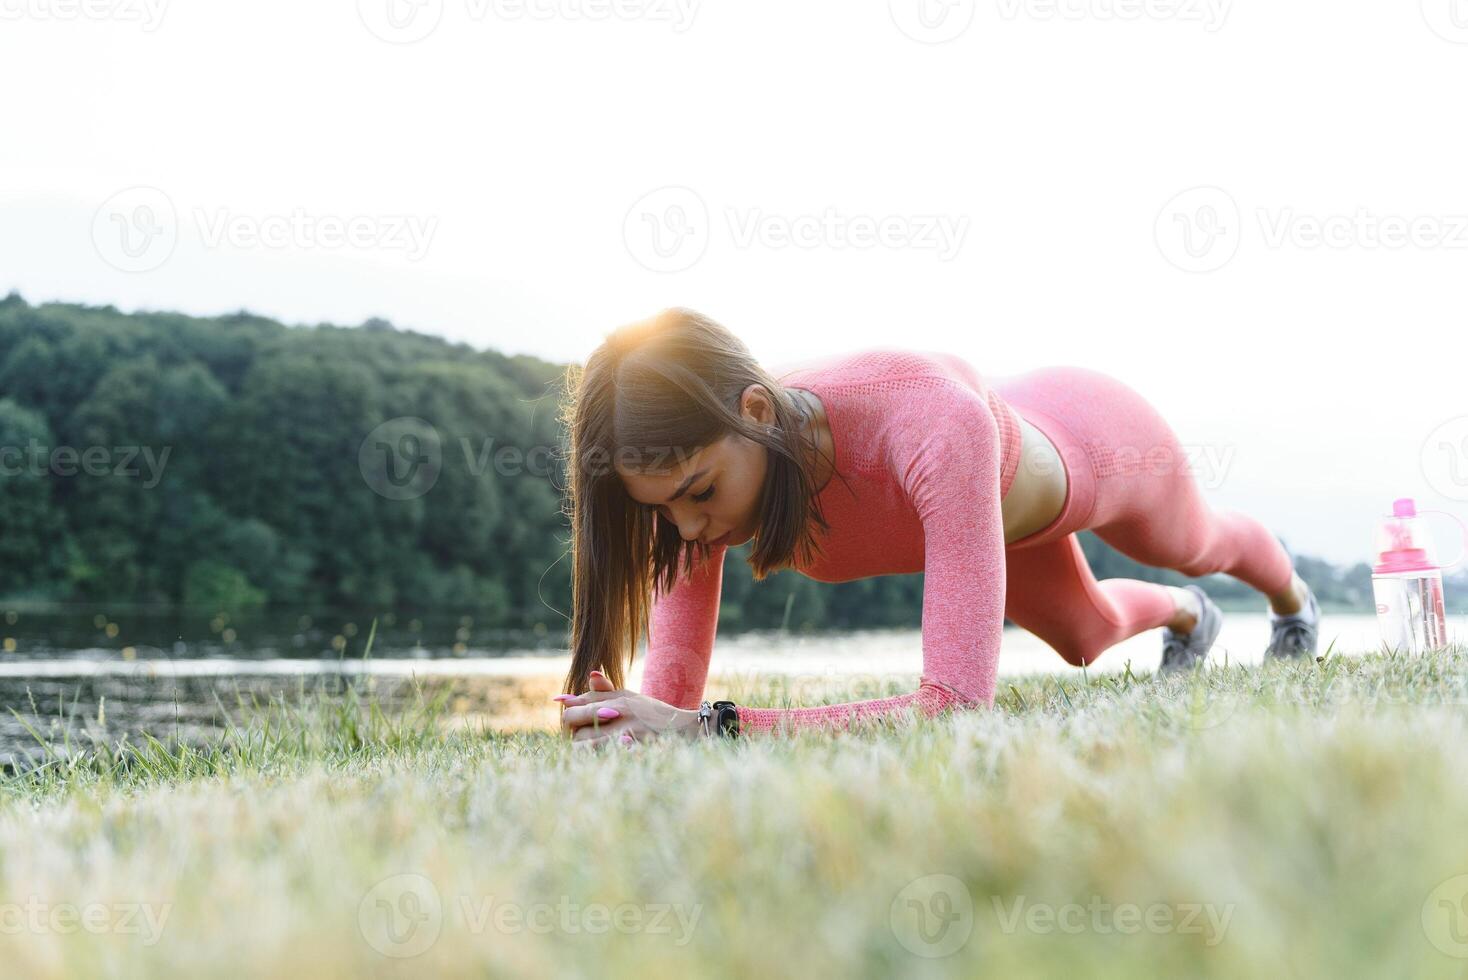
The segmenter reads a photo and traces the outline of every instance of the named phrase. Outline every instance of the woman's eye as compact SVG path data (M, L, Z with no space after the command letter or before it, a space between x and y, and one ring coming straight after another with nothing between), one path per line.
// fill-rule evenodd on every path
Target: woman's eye
M713 496L716 484L711 484L708 488L701 493L691 495L693 500L701 503L706 501Z

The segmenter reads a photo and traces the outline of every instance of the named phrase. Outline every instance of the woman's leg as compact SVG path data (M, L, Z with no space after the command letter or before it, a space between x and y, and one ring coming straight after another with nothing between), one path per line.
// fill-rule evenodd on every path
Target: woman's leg
M1058 366L992 382L1001 395L1050 438L1062 455L1070 488L1062 514L1051 526L1007 548L1014 622L1033 630L1073 662L1089 662L1103 648L1144 629L1167 624L1179 607L1167 587L1124 579L1095 582L1072 532L1088 527L1110 546L1142 563L1199 576L1223 571L1287 606L1296 582L1290 558L1276 537L1254 519L1233 511L1214 511L1206 503L1177 436L1157 411L1133 389L1098 371ZM1030 628L1020 616L1040 625Z
M1168 586L1121 578L1096 581L1074 532L1050 543L1006 551L1006 617L1053 647L1064 659L1076 666L1088 664L1108 648L1140 632L1169 624L1177 614L1177 605Z
M1098 415L1085 424L1098 424L1112 437L1089 450L1097 477L1096 505L1087 523L1098 537L1117 550L1146 565L1172 569L1194 578L1224 572L1272 598L1290 592L1294 577L1292 562L1276 536L1251 516L1232 510L1213 510L1205 500L1184 448L1170 425L1137 392L1103 374L1094 382L1085 406Z

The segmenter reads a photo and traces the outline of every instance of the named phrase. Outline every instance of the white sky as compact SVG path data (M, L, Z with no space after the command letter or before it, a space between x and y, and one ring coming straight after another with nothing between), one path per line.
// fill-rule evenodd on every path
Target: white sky
M861 3L686 0L172 0L50 0L0 0L0 82L6 95L0 175L0 292L17 289L32 303L55 299L210 314L245 308L292 322L356 323L371 315L485 347L579 360L614 326L672 304L696 307L734 328L769 365L872 345L954 350L991 377L1056 363L1092 366L1137 387L1172 421L1185 443L1218 443L1231 464L1206 490L1213 504L1253 512L1301 551L1343 561L1369 560L1374 516L1404 494L1468 517L1468 396L1464 301L1468 272L1468 1L1272 3L1214 0L873 0ZM830 212L843 227L815 227L814 244L790 245L779 232ZM844 222L883 220L887 239L859 249ZM323 245L314 235L361 217L356 244ZM1312 222L1325 222L1334 245L1312 240ZM1378 244L1406 228L1407 244Z

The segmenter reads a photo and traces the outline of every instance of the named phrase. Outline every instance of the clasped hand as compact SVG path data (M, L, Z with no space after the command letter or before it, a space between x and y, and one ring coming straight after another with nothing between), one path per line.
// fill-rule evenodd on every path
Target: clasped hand
M591 690L578 695L555 695L554 700L560 701L565 709L561 717L562 730L571 736L574 747L591 749L607 745L631 746L641 741L666 736L693 737L702 733L697 712L672 706L639 692L616 688L598 669L591 672Z

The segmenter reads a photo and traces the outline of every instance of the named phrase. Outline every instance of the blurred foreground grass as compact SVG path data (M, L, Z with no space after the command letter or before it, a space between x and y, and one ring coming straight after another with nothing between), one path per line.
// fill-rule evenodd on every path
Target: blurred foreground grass
M844 734L722 743L647 743L630 752L581 753L548 731L504 732L465 722L450 688L429 689L389 712L367 692L232 708L230 730L202 747L143 740L94 747L0 779L0 964L4 977L571 976L1001 975L1022 977L1463 976L1468 946L1468 651L1457 649L1422 658L1367 656L1249 668L1211 668L1191 678L1066 676L1006 683L995 709ZM709 691L751 703L839 701L911 689L909 678L795 693L774 683Z

